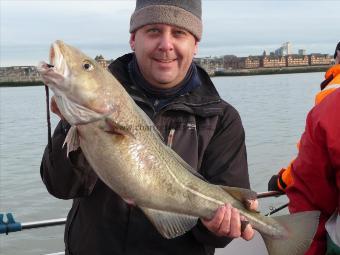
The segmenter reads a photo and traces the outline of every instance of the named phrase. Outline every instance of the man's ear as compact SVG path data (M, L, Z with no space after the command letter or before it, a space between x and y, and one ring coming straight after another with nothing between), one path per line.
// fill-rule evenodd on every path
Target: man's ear
M130 47L132 51L135 51L135 33L131 33L130 36L130 40L129 41Z

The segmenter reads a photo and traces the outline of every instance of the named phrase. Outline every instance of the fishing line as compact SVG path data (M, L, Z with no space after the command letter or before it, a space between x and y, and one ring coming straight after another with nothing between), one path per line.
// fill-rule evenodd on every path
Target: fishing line
M278 197L282 195L285 195L285 193L281 191L266 191L268 192L263 192L257 193L257 197L258 199L263 198L274 197ZM270 210L271 211L264 215L266 216L269 216L278 212L287 207L288 207L289 203L287 203L277 208L270 209Z
M279 211L287 207L288 207L289 203L287 203L283 205L270 211L269 213L265 214L265 216L268 216L278 212Z

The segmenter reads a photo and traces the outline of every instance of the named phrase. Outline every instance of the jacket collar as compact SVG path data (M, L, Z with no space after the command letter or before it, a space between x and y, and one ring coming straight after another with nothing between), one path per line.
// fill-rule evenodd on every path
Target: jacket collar
M186 94L176 98L166 107L166 110L181 110L189 112L200 116L215 115L219 115L223 113L220 107L216 107L216 103L220 103L222 101L216 89L208 75L204 70L204 69L197 65L198 74L203 84L192 91ZM134 54L130 53L120 57L113 62L108 67L110 71L121 83L134 100L144 103L148 105L153 108L153 106L142 90L137 86L135 86L129 77L128 69L128 65L131 60Z

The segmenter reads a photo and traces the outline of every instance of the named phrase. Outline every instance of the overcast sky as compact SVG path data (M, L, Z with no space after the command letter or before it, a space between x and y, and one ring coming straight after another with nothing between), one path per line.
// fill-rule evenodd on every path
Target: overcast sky
M0 0L0 66L25 65L35 65L41 60L47 60L49 47L53 41L60 39L79 48L92 57L101 54L107 59L115 58L130 51L128 43L129 37L128 29L130 16L134 9L135 1L131 0L82 1L58 0L32 1ZM262 54L264 50L268 52L273 51L287 41L292 42L294 54L299 49L305 49L308 53L324 53L333 54L336 44L340 39L340 13L340 0L325 1L310 0L306 1L290 0L243 1L215 0L203 0L203 19L204 27L203 38L200 44L199 57L208 56L218 56L232 54L239 56L258 55Z

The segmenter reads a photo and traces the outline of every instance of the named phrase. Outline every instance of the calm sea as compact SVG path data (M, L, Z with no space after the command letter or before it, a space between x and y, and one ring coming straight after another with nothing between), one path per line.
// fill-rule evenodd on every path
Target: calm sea
M320 82L323 78L323 73L311 73L307 74L296 74L238 77L218 77L213 79L222 97L234 106L240 113L246 133L246 141L248 153L249 169L252 188L257 192L266 191L268 178L282 167L286 166L296 152L296 144L304 127L306 114L313 104L314 95L319 89ZM52 197L47 191L40 178L39 168L42 155L47 139L47 133L45 111L45 89L41 87L0 88L0 213L12 212L18 222L27 222L66 217L71 203ZM63 226L58 226L24 231L0 236L0 253L5 255L34 254L44 254L63 251ZM257 236L255 241L249 242L235 241L226 249L218 250L217 254L266 254L261 247L257 247L262 241ZM267 213L271 207L279 206L287 200L283 197L278 199L267 199L261 200L261 211ZM53 115L52 120L53 126L57 124L57 120Z

